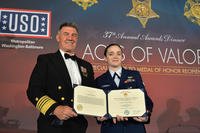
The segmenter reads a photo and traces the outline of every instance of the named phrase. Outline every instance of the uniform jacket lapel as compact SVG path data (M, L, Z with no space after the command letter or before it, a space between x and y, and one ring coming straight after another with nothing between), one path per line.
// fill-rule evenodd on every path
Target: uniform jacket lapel
M127 78L127 73L125 69L123 67L122 69L121 76L119 86L119 88L124 89L125 89L124 86L124 82Z
M71 79L69 75L69 73L67 69L66 65L60 52L58 50L55 54L54 59L53 57L53 62L55 66L56 70L56 73L57 71L59 78L60 76L61 81L65 80L64 81L64 83L67 83L67 86L71 86L72 87Z
M113 79L109 71L106 72L107 81L109 81L109 83L111 86L109 87L117 89L118 88Z
M87 73L87 68L83 67L81 60L77 57L77 65L78 63L79 72L81 76L82 83L84 83L86 78L85 79L84 72Z

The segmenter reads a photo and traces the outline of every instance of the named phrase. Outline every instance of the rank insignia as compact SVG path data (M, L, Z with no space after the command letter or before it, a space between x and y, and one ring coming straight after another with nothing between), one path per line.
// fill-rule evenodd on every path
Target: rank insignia
M84 9L82 10L87 10L88 7L90 7L95 4L99 2L96 0L71 0L74 2L78 5L82 7Z
M83 75L83 76L87 77L88 75L87 69L81 66L81 71Z
M184 17L185 15L187 19L196 24L200 26L200 0L187 0L185 4L184 11Z
M136 80L132 77L134 76L130 76L123 82L126 83L134 82Z
M151 8L151 0L132 0L132 3L133 7L129 13L128 12L127 16L138 18L143 27L144 28L145 28L147 23L148 19L153 18L159 18L159 14L158 16Z

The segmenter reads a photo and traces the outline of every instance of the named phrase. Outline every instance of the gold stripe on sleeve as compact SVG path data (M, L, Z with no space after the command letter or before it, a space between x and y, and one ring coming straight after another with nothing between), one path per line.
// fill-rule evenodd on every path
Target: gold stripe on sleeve
M41 113L45 115L48 109L55 103L56 103L54 100L49 97L50 96L44 95L46 96L41 97L38 101L36 105L36 107Z

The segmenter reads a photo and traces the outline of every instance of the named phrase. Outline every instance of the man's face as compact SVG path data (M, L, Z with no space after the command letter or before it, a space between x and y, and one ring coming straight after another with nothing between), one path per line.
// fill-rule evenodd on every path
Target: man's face
M121 49L117 46L112 46L110 47L109 47L106 54L106 58L105 58L107 62L109 67L116 68L121 66L122 64L122 53Z
M56 37L57 42L59 43L59 49L60 49L66 52L70 53L74 53L74 49L75 50L78 38L78 33L75 28L71 27L63 27L58 33Z

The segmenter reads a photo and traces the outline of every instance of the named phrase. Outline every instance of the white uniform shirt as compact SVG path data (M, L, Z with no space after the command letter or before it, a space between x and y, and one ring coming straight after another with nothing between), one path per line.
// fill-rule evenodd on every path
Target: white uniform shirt
M121 67L115 72L111 70L109 70L110 73L112 77L113 77L116 72L118 76L117 76L115 76L114 81L118 88L120 82L120 78L117 77L119 76L120 77L121 77L122 69L122 67Z
M61 54L64 60L70 76L72 84L73 87L75 85L73 84L80 85L82 81L81 82L81 77L79 69L77 62L69 58L67 59L66 60L64 54L66 53L60 49Z

